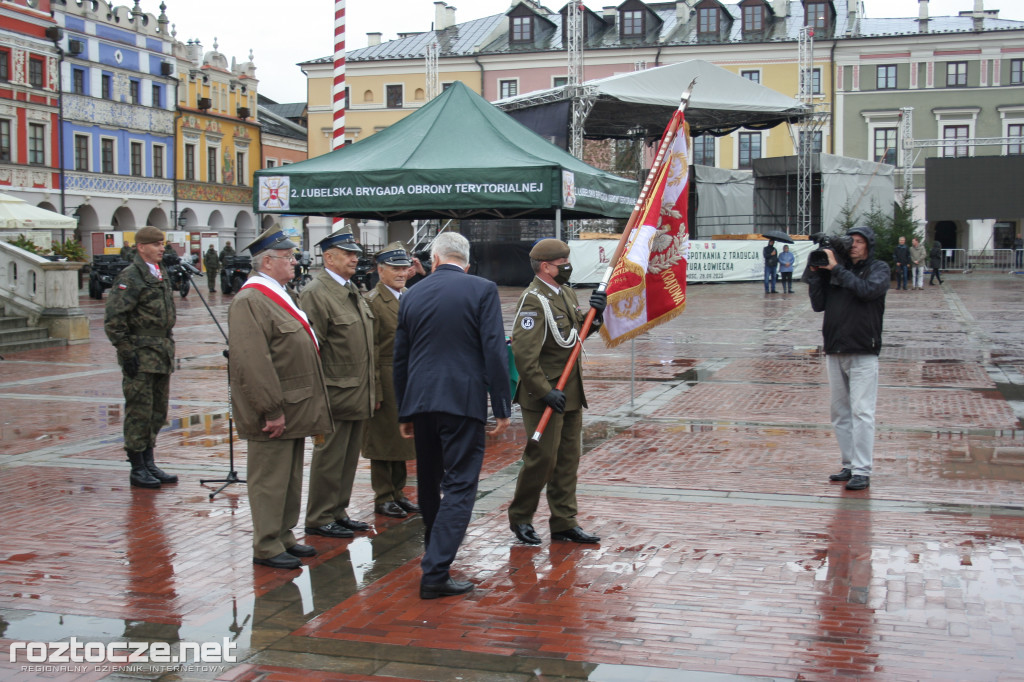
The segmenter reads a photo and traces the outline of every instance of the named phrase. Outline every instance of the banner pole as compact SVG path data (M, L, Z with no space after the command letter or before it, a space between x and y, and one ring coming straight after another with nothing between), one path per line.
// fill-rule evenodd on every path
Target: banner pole
M603 277L596 291L604 293L616 264L622 253L630 235L642 215L642 210L654 181L661 169L667 149L679 126L679 118L676 114L685 111L696 82L695 77L681 96L679 105L663 135L650 172L644 184L634 208ZM577 341L560 376L556 386L556 390L563 390L581 352L583 342L589 334L596 312L592 307L586 316ZM553 412L549 405L544 411L531 440L539 442Z

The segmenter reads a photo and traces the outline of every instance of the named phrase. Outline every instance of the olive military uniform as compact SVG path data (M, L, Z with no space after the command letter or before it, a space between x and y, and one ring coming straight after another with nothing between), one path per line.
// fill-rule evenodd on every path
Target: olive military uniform
M205 254L203 261L206 271L208 282L209 293L215 293L217 275L220 268L220 259L212 244Z
M552 534L567 531L578 526L576 492L578 466L581 454L582 408L586 406L580 364L578 359L563 390L566 401L563 413L554 412L539 442L530 439L526 446L513 500L509 509L509 519L512 524L531 524L538 505L541 491L545 488L551 514L549 522ZM535 278L519 299L512 331L512 348L520 380L514 400L521 405L524 425L528 436L532 436L547 405L543 399L555 386L572 352L572 345L566 348L559 346L549 328L547 309L560 337L566 339L581 328L584 320L575 292L569 286L561 286L557 291L539 278Z
M172 371L175 351L172 330L177 318L169 280L161 265L162 279L155 277L142 257L136 253L131 265L123 270L114 281L107 300L104 327L106 334L116 349L123 374L122 385L125 398L124 445L135 471L136 455L154 475L153 451L158 433L165 423L168 409L170 375ZM177 478L169 475L157 480L167 483L176 482ZM159 487L151 481L146 487ZM132 483L139 485L133 475Z

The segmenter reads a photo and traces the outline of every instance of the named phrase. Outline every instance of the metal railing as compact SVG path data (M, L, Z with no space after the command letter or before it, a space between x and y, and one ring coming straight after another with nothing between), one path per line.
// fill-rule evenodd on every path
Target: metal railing
M972 270L1001 271L1007 272L1014 271L1024 271L1024 250L1004 249L943 249L942 270L961 271L966 272Z

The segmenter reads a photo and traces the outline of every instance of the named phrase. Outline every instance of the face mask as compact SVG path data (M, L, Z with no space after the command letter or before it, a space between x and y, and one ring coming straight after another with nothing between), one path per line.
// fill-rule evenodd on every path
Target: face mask
M552 278L560 285L565 285L569 283L573 269L571 263L567 263L556 266L559 272Z

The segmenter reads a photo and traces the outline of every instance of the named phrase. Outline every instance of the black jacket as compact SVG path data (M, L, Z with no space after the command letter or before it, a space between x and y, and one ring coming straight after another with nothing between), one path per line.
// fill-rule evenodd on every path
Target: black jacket
M887 264L873 258L875 239L873 231L867 227L854 227L847 234L861 234L868 242L868 258L856 264L837 264L831 271L823 270L809 272L807 278L812 309L817 312L825 312L822 331L825 354L851 353L856 354L880 354L885 298L890 285L890 270Z
M909 265L911 261L909 247L905 244L895 246L894 254L894 258L896 266L905 265Z

